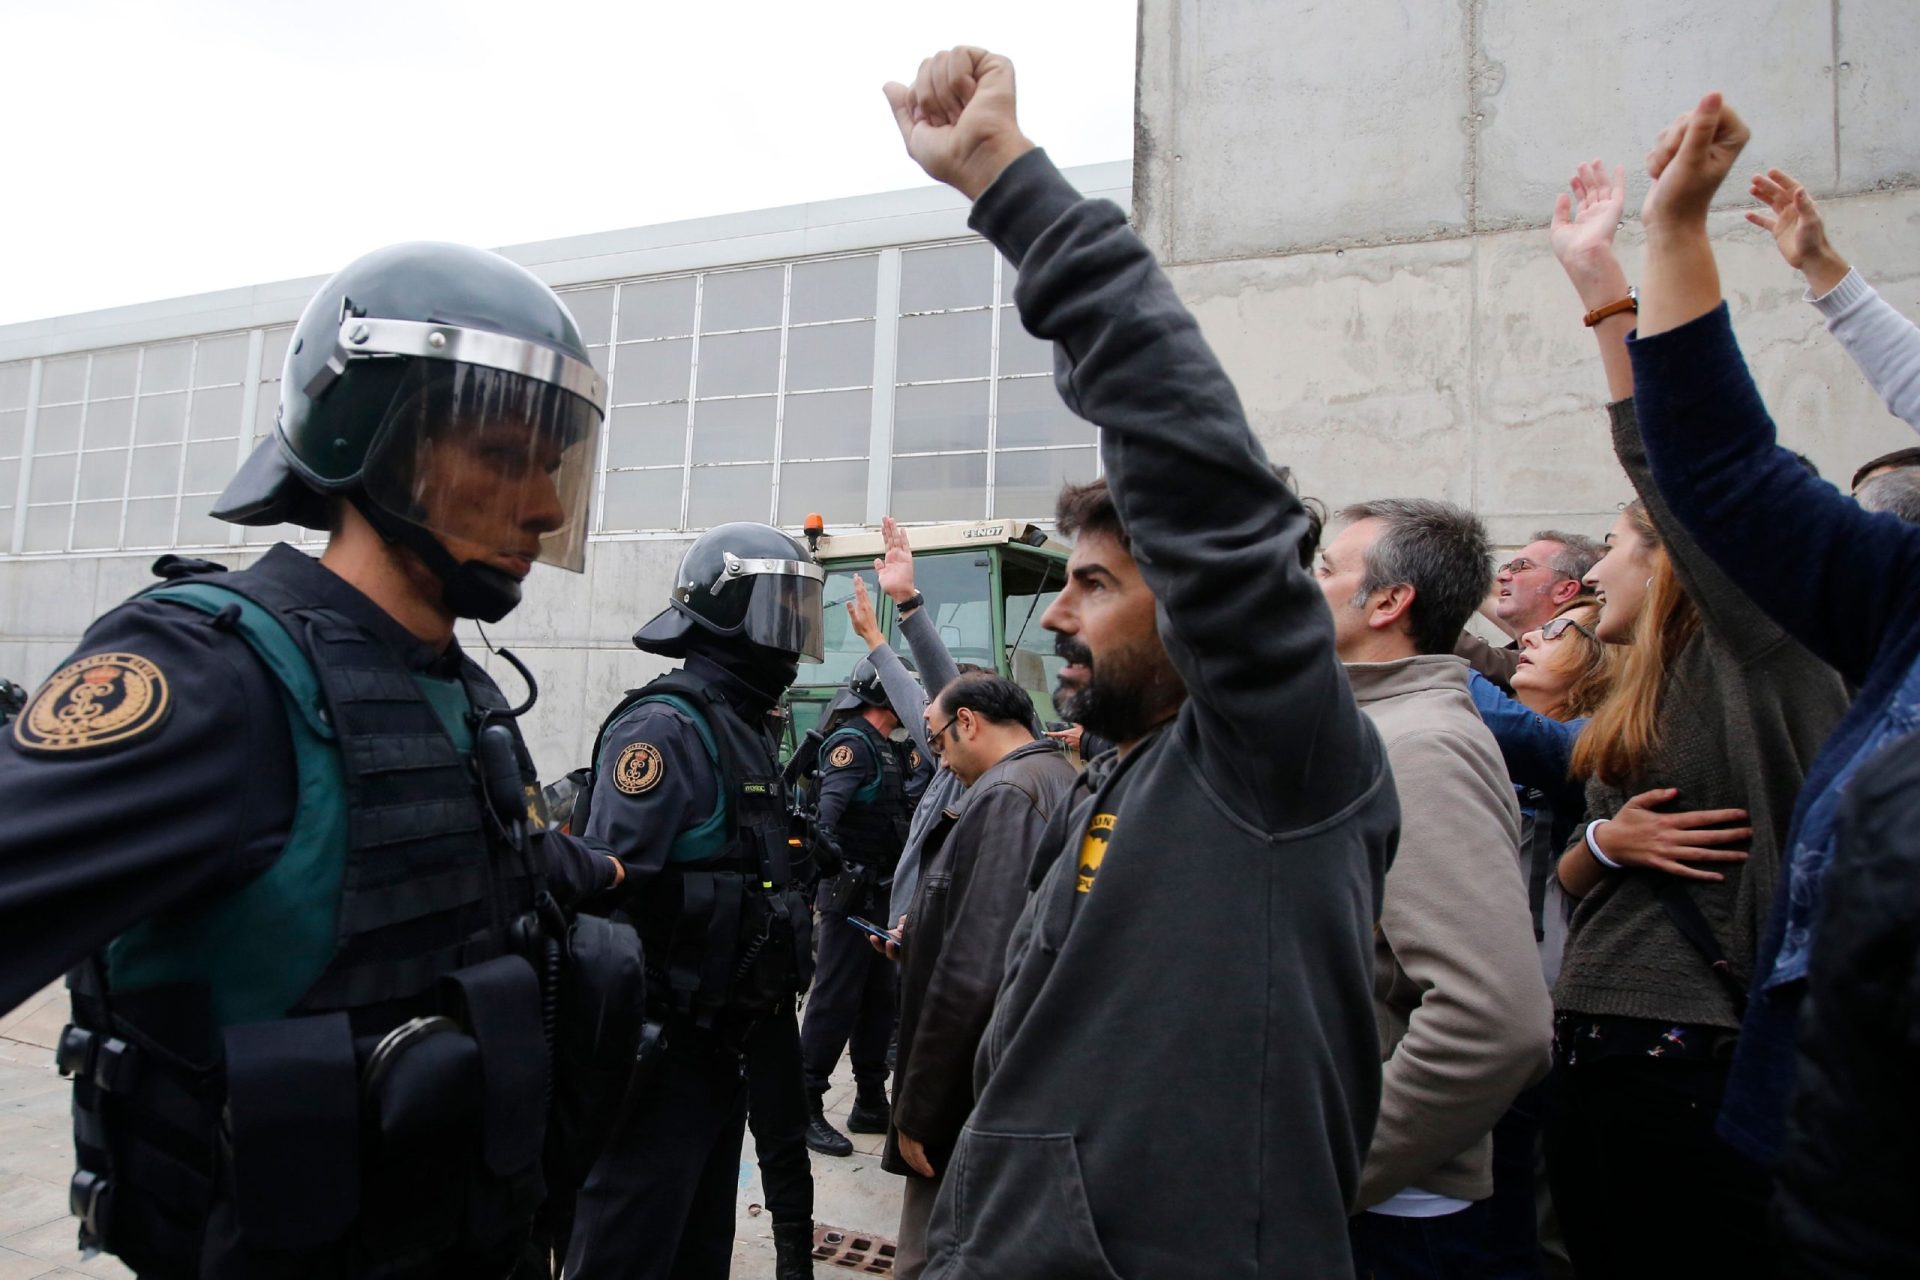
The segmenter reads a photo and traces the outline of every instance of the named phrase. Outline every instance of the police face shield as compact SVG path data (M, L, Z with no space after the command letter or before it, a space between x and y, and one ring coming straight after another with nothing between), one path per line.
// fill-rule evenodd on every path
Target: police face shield
M811 561L779 559L745 559L728 553L724 558L724 567L713 588L716 595L745 588L751 591L738 633L763 647L800 655L805 661L820 662L824 656L824 569Z
M603 414L598 404L564 386L500 368L442 360L413 360L373 441L361 478L366 496L385 510L436 535L458 559L487 562L523 578L535 560L577 572L583 570L590 498Z

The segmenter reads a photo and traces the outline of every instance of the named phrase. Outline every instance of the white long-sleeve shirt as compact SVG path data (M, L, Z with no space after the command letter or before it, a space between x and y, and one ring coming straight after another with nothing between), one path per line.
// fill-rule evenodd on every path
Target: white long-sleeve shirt
M1822 313L1828 328L1893 414L1920 431L1920 328L1889 303L1853 269L1828 292L1816 298L1810 290L1804 296Z

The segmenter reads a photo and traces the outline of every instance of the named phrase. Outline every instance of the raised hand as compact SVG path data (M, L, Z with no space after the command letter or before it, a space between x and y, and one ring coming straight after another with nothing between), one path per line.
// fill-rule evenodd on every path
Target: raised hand
M1829 243L1819 208L1802 184L1780 169L1770 169L1766 174L1753 176L1749 193L1769 206L1771 213L1747 212L1747 220L1771 234L1788 266L1804 272L1816 293L1825 293L1846 276L1849 267Z
M882 524L882 532L886 553L874 560L874 568L879 588L898 605L915 595L913 557L907 533L891 516L884 516Z
M1019 130L1015 112L1015 78L1011 61L973 46L959 46L924 59L911 87L892 81L883 88L909 155L931 176L956 188L970 199L977 199L1008 164L1034 146Z
M1683 112L1659 135L1647 158L1649 176L1655 179L1642 206L1641 218L1650 235L1670 229L1703 229L1710 204L1751 135L1744 121L1715 92L1706 94L1692 112Z
M856 575L854 579L853 594L846 600L846 607L853 630L871 649L884 642L884 634L878 623L874 608L863 578Z
M1626 195L1624 166L1617 166L1610 177L1603 162L1597 159L1581 164L1569 182L1571 192L1558 195L1550 227L1550 241L1557 260L1570 271L1597 258L1611 258L1614 236L1622 217ZM1572 212L1577 200L1578 213Z

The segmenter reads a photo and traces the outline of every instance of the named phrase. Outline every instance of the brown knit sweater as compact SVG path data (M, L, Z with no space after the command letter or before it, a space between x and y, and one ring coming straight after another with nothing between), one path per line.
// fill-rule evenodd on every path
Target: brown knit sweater
M1848 704L1841 678L1778 628L1729 581L1672 517L1651 480L1631 399L1610 405L1615 451L1665 543L1681 581L1701 613L1704 625L1668 670L1658 715L1659 745L1643 772L1623 788L1588 780L1588 819L1612 817L1633 794L1657 787L1679 788L1674 810L1745 808L1754 831L1746 863L1713 864L1727 877L1721 883L1687 880L1686 886L1744 981L1771 908L1784 841L1806 768ZM1652 890L1657 870L1613 871L1579 903L1569 929L1562 971L1553 993L1557 1010L1736 1028L1741 1020L1703 958L1673 927Z

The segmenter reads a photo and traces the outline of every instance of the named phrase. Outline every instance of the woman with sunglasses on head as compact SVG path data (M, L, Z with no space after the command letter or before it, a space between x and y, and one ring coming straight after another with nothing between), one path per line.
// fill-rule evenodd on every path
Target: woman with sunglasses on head
M1847 705L1840 678L1765 615L1704 552L1671 512L1652 482L1633 401L1633 366L1626 346L1639 304L1611 247L1624 205L1624 175L1584 164L1571 182L1579 211L1562 195L1552 221L1552 249L1581 296L1607 372L1614 448L1640 498L1625 509L1607 539L1610 551L1586 576L1602 601L1596 636L1626 647L1610 692L1574 745L1573 772L1586 779L1587 821L1559 862L1560 885L1578 900L1556 986L1556 1062L1547 1130L1549 1171L1572 1262L1583 1275L1773 1275L1768 1235L1766 1174L1713 1133L1759 937L1763 930L1794 800L1815 750Z

